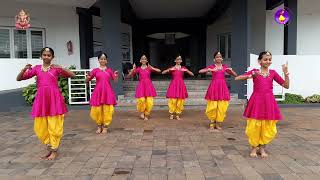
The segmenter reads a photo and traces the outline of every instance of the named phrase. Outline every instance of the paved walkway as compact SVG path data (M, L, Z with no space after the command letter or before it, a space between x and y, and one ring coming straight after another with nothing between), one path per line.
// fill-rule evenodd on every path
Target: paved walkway
M65 132L60 150L60 157L55 161L42 161L38 159L39 155L44 153L44 146L39 143L33 132L33 122L28 115L28 112L10 113L0 113L0 179L96 179L136 179L140 180L155 179L183 180L220 179L307 179L320 179L320 108L286 108L282 109L285 119L278 124L279 133L277 138L267 147L270 157L266 159L253 159L248 156L249 148L246 137L244 133L245 121L240 117L243 110L241 106L231 106L225 123L223 132L211 133L207 130L208 123L202 110L197 109L191 110L186 110L181 121L169 120L166 110L158 110L153 113L153 117L147 122L138 119L138 114L133 111L116 111L110 133L106 135L95 135L95 124L89 119L88 110L76 110L70 111L65 120Z

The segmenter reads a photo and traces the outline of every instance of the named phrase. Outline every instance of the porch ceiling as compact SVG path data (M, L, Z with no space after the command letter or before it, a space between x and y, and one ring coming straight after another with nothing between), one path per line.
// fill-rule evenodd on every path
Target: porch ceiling
M44 4L57 5L66 6L77 7L88 8L92 6L97 0L15 0L13 1L24 3L35 3Z
M200 17L206 15L212 7L213 7L217 0L129 0L130 3L134 11L138 18L144 19L173 18L185 18Z

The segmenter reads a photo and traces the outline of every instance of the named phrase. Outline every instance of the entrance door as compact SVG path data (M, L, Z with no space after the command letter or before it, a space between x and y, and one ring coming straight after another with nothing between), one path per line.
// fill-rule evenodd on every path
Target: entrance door
M190 35L181 33L177 34L175 34L165 35L169 33L158 33L147 36L149 40L148 41L150 57L150 63L155 66L161 69L165 69L175 64L174 61L176 57L178 54L182 56L183 61L182 65L186 66L190 66ZM162 76L158 76L158 78L166 78L168 77ZM170 37L167 36L172 36Z

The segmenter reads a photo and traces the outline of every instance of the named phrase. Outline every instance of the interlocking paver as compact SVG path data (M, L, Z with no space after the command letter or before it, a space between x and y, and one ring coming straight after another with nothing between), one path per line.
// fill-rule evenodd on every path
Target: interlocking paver
M33 122L29 116L29 112L5 113L0 113L0 142L0 179L89 179L99 180L110 179L114 180L121 179L137 180L162 179L176 180L203 179L209 180L214 179L276 179L317 179L320 175L320 127L319 108L283 108L284 120L278 123L279 132L276 138L267 148L270 156L265 159L248 157L250 149L245 134L245 121L241 117L243 109L239 106L231 105L222 132L211 133L207 130L208 122L204 114L204 110L196 109L186 110L181 121L169 120L167 110L155 110L149 122L143 121L138 118L139 114L132 110L115 111L114 120L110 128L110 133L106 135L95 135L95 124L90 120L88 110L71 110L66 117L64 135L61 142L60 154L56 161L45 161L39 160L38 156L45 153L45 147L41 145L33 132Z

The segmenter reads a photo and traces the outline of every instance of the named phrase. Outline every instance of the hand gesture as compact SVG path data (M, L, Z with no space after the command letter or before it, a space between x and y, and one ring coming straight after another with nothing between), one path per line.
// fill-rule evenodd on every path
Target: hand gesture
M186 72L187 70L187 68L181 68L181 71Z
M27 64L23 69L24 70L31 69L32 65L31 64Z
M217 70L216 66L215 68L211 69L213 68L208 68L208 70L207 68L208 72L216 72Z
M118 71L114 71L114 75L117 77L119 75Z
M282 65L282 70L284 74L288 74L288 62L285 62L287 63Z
M87 79L88 78L90 78L90 73L88 71L86 74Z
M148 65L148 69L149 68L153 69L153 65L152 67L149 63Z
M134 62L132 70L135 70L136 68L136 66Z
M255 71L252 71L252 74L250 75L253 79L254 78L259 74Z

